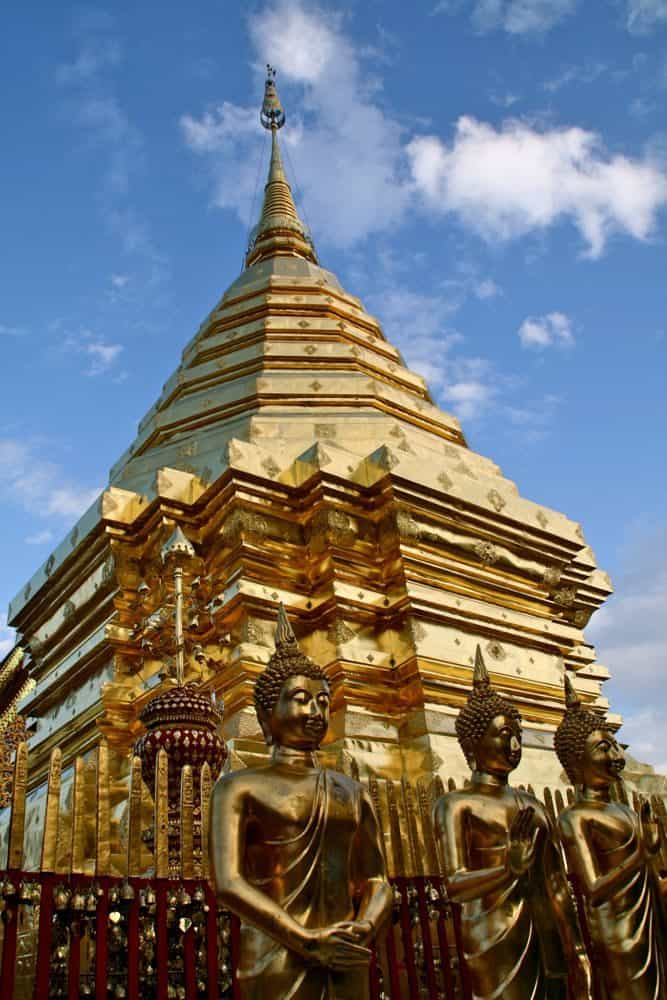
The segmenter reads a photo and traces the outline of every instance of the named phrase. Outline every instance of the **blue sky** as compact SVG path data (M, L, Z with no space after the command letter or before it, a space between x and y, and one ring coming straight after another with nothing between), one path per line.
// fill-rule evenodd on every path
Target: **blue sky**
M602 567L611 573L617 592L587 630L615 678L605 687L637 755L667 769L667 723L662 678L667 636L666 394L667 0L365 0L320 4L282 0L254 3L194 0L188 5L118 0L109 8L26 2L4 15L0 65L4 139L0 167L0 343L4 359L0 414L0 509L4 529L0 597L2 608L94 497L202 319L239 271L267 160L267 139L257 122L265 61L274 62L289 122L283 133L290 176L322 261L375 313L411 365L426 375L440 404L460 415L470 446L496 460L524 495L579 519Z

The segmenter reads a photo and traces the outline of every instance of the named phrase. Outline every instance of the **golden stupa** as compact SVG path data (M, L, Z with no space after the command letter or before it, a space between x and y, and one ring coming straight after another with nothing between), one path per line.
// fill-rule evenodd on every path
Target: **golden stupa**
M374 317L319 263L310 234L299 217L282 162L277 133L285 117L271 80L262 115L271 133L272 151L262 210L241 272L183 350L181 363L138 426L136 438L111 469L108 487L11 602L8 616L25 654L9 711L29 719L30 802L43 795L50 754L59 746L63 767L107 741L112 772L122 784L131 748L144 731L140 713L159 690L173 684L165 664L176 655L185 683L195 681L225 708L221 731L228 748L228 767L242 767L266 752L251 705L253 682L270 655L277 604L283 602L304 651L324 667L335 689L328 754L336 766L395 780L432 776L461 780L468 771L454 737L454 719L470 688L475 648L480 643L495 686L510 696L523 715L525 754L517 779L537 788L565 784L552 739L563 712L563 675L569 670L586 705L607 709L600 685L607 678L582 630L612 589L576 522L542 504L523 498L492 460L469 449L458 419L438 408L423 378L408 369ZM181 639L170 641L174 588L161 551L177 528L182 534Z

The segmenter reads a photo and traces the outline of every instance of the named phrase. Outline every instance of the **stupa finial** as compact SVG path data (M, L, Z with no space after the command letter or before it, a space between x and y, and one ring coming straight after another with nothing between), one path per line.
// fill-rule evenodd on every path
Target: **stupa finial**
M279 98L275 82L276 70L269 64L267 64L267 77L265 83L265 89L264 98L260 114L260 120L264 128L272 130L276 130L282 128L285 123L286 118L285 113Z
M307 227L299 217L285 172L278 140L278 131L285 125L286 115L278 94L275 82L275 69L268 64L263 101L260 112L260 120L263 127L271 132L271 156L262 209L259 221L252 231L246 261L246 268L268 258L279 256L297 256L317 265L317 259L310 234Z

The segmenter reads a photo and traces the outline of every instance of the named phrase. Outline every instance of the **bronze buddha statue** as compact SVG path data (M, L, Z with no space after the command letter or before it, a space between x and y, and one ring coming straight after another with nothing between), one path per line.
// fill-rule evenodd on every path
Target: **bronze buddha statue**
M391 911L392 893L387 878L381 833L369 794L360 783L341 773L319 768L315 754L327 730L330 707L330 687L320 667L300 650L281 605L276 634L276 650L255 686L255 709L267 743L273 749L268 765L226 774L217 781L212 796L210 845L215 883L220 901L242 919L238 980L243 1000L256 1000L270 996L278 1000L361 1000L369 996L370 943Z
M478 1000L526 1000L568 996L568 978L571 998L583 1000L590 996L590 970L553 826L544 807L533 795L508 785L508 776L520 763L522 746L521 716L514 706L492 689L479 646L476 652L472 693L456 719L456 735L472 771L470 786L443 795L434 806L434 828L448 894L461 908L462 945L473 996Z
M612 731L599 713L584 709L566 675L566 711L555 737L556 752L569 778L577 787L575 801L559 815L559 825L567 862L583 898L589 933L596 957L596 981L605 1000L656 1000L667 995L665 972L666 949L662 909L663 883L655 866L660 846L659 831L648 802L643 803L639 814L624 803L612 800L611 789L618 780L625 765L623 753Z

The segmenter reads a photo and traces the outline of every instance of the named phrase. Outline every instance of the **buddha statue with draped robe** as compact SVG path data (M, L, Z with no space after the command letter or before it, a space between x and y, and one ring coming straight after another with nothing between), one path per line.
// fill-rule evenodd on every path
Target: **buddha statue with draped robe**
M508 776L520 763L522 747L521 717L515 707L492 689L479 646L475 658L473 691L456 719L456 735L472 771L469 787L444 794L434 806L434 828L447 891L452 902L460 905L462 944L467 975L474 1000L539 1000L558 997L585 1000L590 996L590 968L553 827L545 808L533 795L508 785Z
M559 824L568 866L583 898L588 930L596 958L596 984L604 1000L653 1000L667 996L662 892L664 885L656 866L660 847L659 831L648 802L643 803L639 814L623 803L612 799L612 788L618 781L625 763L622 751L613 733L599 713L584 709L570 682L566 676L566 711L555 737L556 752L569 778L577 787L575 801L559 815Z
M281 606L276 635L276 650L255 686L255 707L272 758L267 765L226 774L217 781L212 796L210 837L212 866L219 901L242 918L238 983L243 1000L363 1000L369 996L370 944L392 909L392 893L387 878L381 834L370 796L360 783L343 774L318 767L316 752L328 728L330 687L320 667L301 651Z

